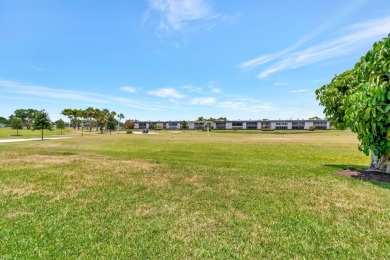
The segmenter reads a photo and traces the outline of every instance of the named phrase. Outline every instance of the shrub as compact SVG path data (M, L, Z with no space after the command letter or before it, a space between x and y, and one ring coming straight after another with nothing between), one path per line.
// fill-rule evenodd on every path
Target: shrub
M127 129L126 134L133 134L133 131L132 130L128 130Z
M309 131L313 131L317 128L314 126L310 126L309 129Z

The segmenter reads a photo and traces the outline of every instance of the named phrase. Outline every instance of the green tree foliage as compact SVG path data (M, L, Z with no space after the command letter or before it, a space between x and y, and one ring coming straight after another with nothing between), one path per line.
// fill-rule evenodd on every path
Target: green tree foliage
M83 117L87 119L87 122L90 133L92 131L93 123L93 119L95 116L95 109L92 107L88 107L87 109L83 110Z
M116 127L117 120L116 122L115 117L115 112L111 113L110 113L109 117L108 115L107 126L108 131L109 129L110 135L112 131L115 131Z
M19 136L19 135L18 131L22 129L23 129L23 121L19 118L13 117L15 118L13 118L9 120L11 125L12 130L13 129L16 129L17 130L17 134L15 135Z
M9 124L9 122L6 118L2 117L0 117L0 124L4 124L5 125Z
M42 132L41 137L43 141L43 130L52 130L52 126L48 113L44 110L40 110L42 111L39 111L33 124L33 130L41 130Z
M65 123L62 119L58 119L60 120L56 121L56 128L61 130L61 136L62 134L62 130L65 129Z
M108 121L108 109L98 110L100 109L95 109L95 117L97 124L98 128L99 127L101 134L103 134L104 128L106 125Z
M182 121L181 126L182 129L188 129L188 123L186 121Z
M30 129L32 124L34 123L34 120L39 111L34 109L18 109L14 111L13 115L12 115L9 117L17 118L21 119L23 123L27 129Z
M80 126L80 122L79 118L84 116L83 111L84 110L79 109L75 109L67 108L68 109L63 109L61 113L62 114L68 117L73 128L75 129Z
M124 119L126 117L121 113L117 115L118 121L118 132L120 130L121 126L121 119Z
M372 49L355 64L354 68L334 77L330 83L316 90L317 100L319 100L321 105L325 107L324 112L330 121L334 123L339 129L344 129L349 126L352 131L357 133L360 141L359 149L368 155L371 150L377 157L387 157L390 153L390 84L389 80L390 74L390 33L386 38L374 44Z
M106 128L110 130L110 134L112 130L115 130L115 126L113 127L108 127L109 119L110 121L110 125L112 122L116 123L115 117L116 113L117 112L112 111L111 113L108 109L101 109L103 110L95 109L95 117L97 124L97 125L100 129L100 130L103 135L104 128Z

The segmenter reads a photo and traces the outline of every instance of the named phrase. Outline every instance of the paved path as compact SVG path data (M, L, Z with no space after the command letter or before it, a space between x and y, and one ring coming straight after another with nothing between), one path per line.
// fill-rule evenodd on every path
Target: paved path
M21 139L0 139L0 143L4 143L17 142L30 141L34 141L41 140L41 138L23 138ZM53 140L69 138L71 137L55 137L53 138L45 138L42 140Z

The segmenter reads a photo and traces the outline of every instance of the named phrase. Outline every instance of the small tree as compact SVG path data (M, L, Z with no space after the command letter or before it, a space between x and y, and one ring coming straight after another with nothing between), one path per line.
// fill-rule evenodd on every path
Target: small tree
M11 116L14 117L21 119L23 123L26 127L28 129L30 129L33 123L36 116L39 111L38 111L34 109L19 109L15 110L13 115Z
M109 131L111 136L111 132L114 131L115 131L116 127L116 121L114 117L114 115L110 115L108 118L107 123L107 128Z
M15 135L19 136L18 131L22 129L23 129L23 121L19 118L14 118L10 119L10 121L12 129L16 129L17 130L17 134Z
M126 120L125 123L125 128L128 129L133 129L135 124L134 123L134 122L130 120Z
M122 119L124 119L126 117L121 113L117 115L118 121L118 131L119 133L121 126L120 128L121 120Z
M5 125L9 124L9 122L6 118L2 117L0 117L0 124L4 124Z
M41 130L41 140L43 140L43 130L52 130L52 127L50 119L48 113L44 111L46 110L42 110L38 112L35 120L33 124L33 130Z
M101 134L103 134L104 127L105 127L108 122L108 119L110 114L108 109L98 110L100 109L95 109L95 118L97 123L97 127L101 128L100 129Z
M188 123L187 122L183 120L181 126L182 129L188 129Z
M65 122L61 119L57 121L56 122L56 128L61 130L61 133L60 133L62 136L62 130L65 129Z

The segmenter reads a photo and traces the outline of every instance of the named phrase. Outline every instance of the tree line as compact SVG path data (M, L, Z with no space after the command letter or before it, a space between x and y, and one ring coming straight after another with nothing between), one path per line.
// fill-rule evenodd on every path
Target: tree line
M43 141L43 130L52 130L52 124L50 120L49 115L44 109L39 111L34 109L18 109L7 119L3 117L0 118L0 124L11 125L12 128L17 130L17 135L19 135L19 131L25 127L32 130L41 130L41 137Z
M45 110L27 109L18 109L7 119L3 117L0 117L0 124L10 126L17 131L17 135L19 135L18 131L24 128L34 130L42 130L42 140L43 138L43 130L52 130L53 126L55 126L62 131L67 125L75 129L80 129L80 127L87 127L91 132L94 128L101 133L107 131L111 132L124 127L130 129L134 127L134 122L131 120L127 120L124 124L120 121L126 117L122 113L118 113L107 109L101 109L90 107L86 109L80 109L66 108L62 110L61 114L65 116L69 119L68 123L61 119L54 122L51 121L49 115Z
M96 131L100 130L101 134L106 130L110 131L114 131L118 128L119 129L121 125L121 120L126 117L121 113L114 112L107 109L101 109L90 107L86 109L77 109L67 108L62 110L61 114L68 117L70 121L70 126L75 129L84 126L86 126L91 132L94 127L96 127Z

